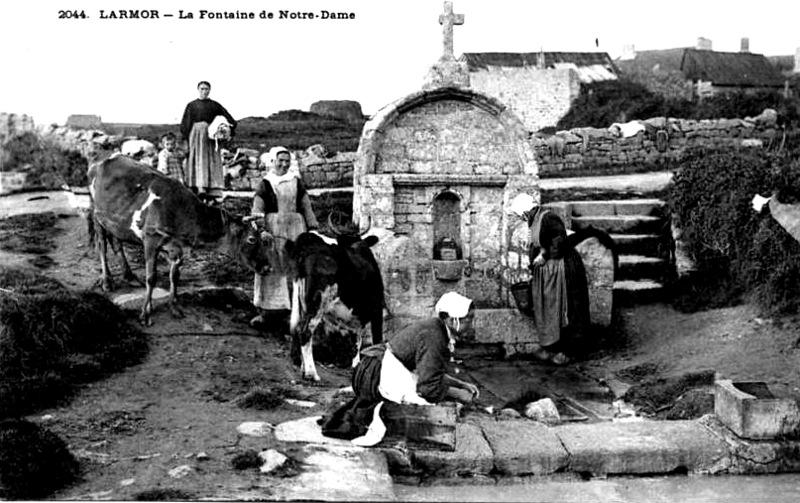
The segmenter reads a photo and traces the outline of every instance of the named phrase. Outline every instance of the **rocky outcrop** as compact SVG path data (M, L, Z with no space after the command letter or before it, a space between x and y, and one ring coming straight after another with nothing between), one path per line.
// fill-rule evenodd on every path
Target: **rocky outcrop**
M342 100L321 100L313 103L310 107L310 112L320 115L339 118L347 121L351 123L360 123L364 121L364 117L361 106L358 101Z

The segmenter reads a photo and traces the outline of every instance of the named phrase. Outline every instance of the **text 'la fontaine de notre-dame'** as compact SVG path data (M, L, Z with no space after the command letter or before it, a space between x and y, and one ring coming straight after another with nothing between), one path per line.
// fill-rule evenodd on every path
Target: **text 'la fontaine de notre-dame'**
M333 12L325 10L304 12L287 10L269 11L263 10L259 12L249 11L212 11L206 10L192 11L178 10L176 14L172 12L163 12L156 9L120 9L116 10L99 10L99 19L160 19L165 18L188 19L199 19L203 20L210 19L222 20L245 19L311 19L331 19L335 20L346 19L355 19L355 12Z

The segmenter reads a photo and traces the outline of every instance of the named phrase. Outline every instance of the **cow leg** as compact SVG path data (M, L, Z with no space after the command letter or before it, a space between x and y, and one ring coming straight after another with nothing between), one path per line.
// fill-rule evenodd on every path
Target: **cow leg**
M96 236L96 244L97 246L101 264L101 285L104 292L111 292L113 289L113 284L108 264L107 254L108 246L108 237L106 231L101 227L99 227L99 231Z
M182 248L178 245L174 243L170 243L164 247L164 248L167 253L170 269L169 275L170 279L170 310L173 316L177 318L183 318L184 314L177 304L177 287L180 277L180 267L183 257Z
M319 381L321 380L316 370L313 354L313 335L308 328L308 323L301 323L307 312L307 307L305 304L306 280L302 279L293 280L291 301L290 330L293 347L300 346L301 369L301 373L304 379L308 380ZM306 336L307 340L303 341Z
M308 380L319 381L321 380L317 372L313 355L313 337L309 337L308 341L301 346L301 352L302 362L301 371L304 379Z
M379 308L377 312L373 313L373 315L370 321L372 340L372 344L378 344L383 342L383 309Z
M123 279L129 283L134 283L141 286L142 282L133 272L130 266L124 251L124 246L120 243L120 250L121 263L123 271Z
M366 327L362 326L356 333L355 350L355 354L353 358L352 365L353 369L357 367L360 362L360 352L363 344L363 340L366 332Z
M140 316L140 320L143 325L148 326L152 325L151 315L152 311L152 292L155 287L157 278L157 270L156 263L157 253L160 246L158 237L145 235L144 239L145 271L146 292L145 297L145 301Z

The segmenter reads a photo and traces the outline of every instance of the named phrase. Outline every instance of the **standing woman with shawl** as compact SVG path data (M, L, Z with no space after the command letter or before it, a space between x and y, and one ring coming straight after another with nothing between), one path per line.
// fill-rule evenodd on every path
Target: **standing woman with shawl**
M181 133L188 142L189 146L189 155L186 162L186 185L198 193L220 192L224 186L224 175L222 171L222 161L215 142L212 138L214 132L209 136L209 126L218 117L223 117L228 122L232 135L236 125L233 118L223 106L217 102L208 98L211 87L207 81L200 81L197 86L199 98L190 102L186 105L181 124Z
M532 310L541 348L534 354L537 358L561 365L570 362L565 353L572 342L579 339L590 322L588 289L585 268L581 257L568 240L565 224L558 215L535 203L532 196L522 193L512 201L511 211L527 222L529 230L529 251L531 278Z
M290 152L285 147L275 147L261 157L261 162L267 166L267 172L256 188L251 211L251 215L263 217L266 230L276 238L286 240L295 240L303 232L318 229L318 223L314 214L307 191L296 171L289 171L291 160ZM291 309L287 277L279 270L266 275L255 274L253 303L260 313L250 322L253 327L265 322L264 311L285 310Z

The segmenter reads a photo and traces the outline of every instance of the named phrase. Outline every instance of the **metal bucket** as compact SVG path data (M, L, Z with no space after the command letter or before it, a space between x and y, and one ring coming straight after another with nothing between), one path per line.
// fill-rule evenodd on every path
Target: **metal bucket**
M530 281L524 281L513 284L510 289L518 309L523 313L530 313L532 310L532 294Z

